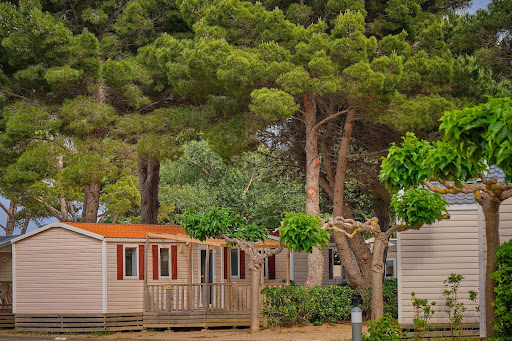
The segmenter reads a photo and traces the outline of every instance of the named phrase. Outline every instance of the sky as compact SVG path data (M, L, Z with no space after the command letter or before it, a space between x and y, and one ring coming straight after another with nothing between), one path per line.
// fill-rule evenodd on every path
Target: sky
M468 10L468 12L473 14L477 10L481 8L486 8L490 0L473 0L472 4ZM6 216L4 212L0 208L0 224L4 224L6 220ZM28 229L29 231L34 229L38 227L35 223L31 222ZM5 205L7 206L8 205L8 201L3 198L0 197L0 201ZM55 221L57 220L55 219L50 219L49 218L48 223ZM4 234L2 230L0 228L0 235Z

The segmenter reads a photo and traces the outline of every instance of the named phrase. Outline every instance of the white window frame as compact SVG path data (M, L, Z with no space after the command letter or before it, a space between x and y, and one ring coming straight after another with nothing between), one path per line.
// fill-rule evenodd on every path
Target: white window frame
M123 278L126 279L139 279L139 246L137 245L133 245L129 244L127 245L123 245ZM126 273L126 249L129 248L134 248L135 250L135 260L136 266L135 264L136 275L132 276L127 276Z
M171 254L172 250L171 246L162 245L158 245L158 273L159 279L170 279L172 275L172 266L171 262L172 258ZM169 276L162 276L161 273L161 255L160 250L163 249L168 249L169 251L169 258L168 262L169 270Z
M334 268L335 264L334 263L335 257L335 253L339 253L338 252L335 248L332 248L332 261L331 259L332 264L331 264L333 271L333 279L343 279L344 273L343 265L341 263L341 258L340 261L340 265L339 265L341 268L341 276L338 276L334 275ZM339 255L338 256L339 258Z
M396 259L386 259L386 263L388 261L392 261L393 265L393 272L392 277L388 277L386 271L387 267L385 263L385 269L384 278L390 278L395 279L397 278L396 274L397 270L396 265Z
M238 275L233 275L233 269L230 263L229 266L231 273L231 278L234 279L239 279L240 277L241 264L240 259L240 248L236 247L238 248L233 248L227 249L230 251L228 252L237 251L238 267ZM232 259L233 256L231 255L230 259ZM245 267L245 264L244 265Z

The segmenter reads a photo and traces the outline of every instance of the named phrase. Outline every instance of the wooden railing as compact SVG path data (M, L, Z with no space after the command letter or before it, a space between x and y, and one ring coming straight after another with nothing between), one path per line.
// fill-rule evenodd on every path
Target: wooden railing
M151 312L212 311L246 311L250 309L250 284L220 283L214 283L212 284L184 284L162 285L148 285L145 312Z
M12 309L12 282L4 281L0 281L0 309L4 310L5 309Z

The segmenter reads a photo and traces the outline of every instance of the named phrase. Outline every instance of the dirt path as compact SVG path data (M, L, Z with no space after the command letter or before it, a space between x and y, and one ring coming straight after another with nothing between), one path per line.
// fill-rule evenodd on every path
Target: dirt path
M351 340L351 327L350 323L344 323L340 324L325 324L321 326L316 326L308 325L297 327L267 329L255 334L251 334L248 329L219 329L199 330L177 331L158 331L124 332L116 333L109 335L81 334L68 335L66 334L36 334L16 333L12 331L0 331L0 340L26 340L31 339L36 340L39 338L55 340L62 340L67 337L66 341L85 340L101 340L105 341L124 340L136 341L141 340L175 340L192 341L215 340L240 341L262 341L266 340L281 341L340 341Z

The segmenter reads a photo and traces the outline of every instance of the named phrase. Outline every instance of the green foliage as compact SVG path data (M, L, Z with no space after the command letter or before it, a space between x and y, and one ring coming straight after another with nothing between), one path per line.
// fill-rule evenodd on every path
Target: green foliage
M175 160L163 163L161 167L161 203L174 205L175 209L166 216L162 216L161 222L172 223L178 223L180 214L186 209L204 212L213 206L229 207L247 219L248 223L264 226L270 230L277 229L280 225L283 212L303 210L304 197L301 177L279 162L280 154L271 153L264 148L260 148L258 152L249 152L238 156L229 161L223 159L215 153L211 149L205 141L191 141L183 146L183 153Z
M218 237L227 236L231 238L235 238L250 241L261 241L266 239L268 235L268 230L261 226L246 224L246 219L239 215L234 213L233 210L226 208L212 207L211 209L203 213L189 211L185 211L181 218L181 225L188 235L198 240L203 241L210 237Z
M437 311L433 308L437 305L435 301L430 302L426 299L417 298L415 292L411 292L411 300L414 310L414 315L413 322L415 326L416 334L416 339L419 339L429 327L429 323L432 317Z
M504 171L506 175L506 181L512 180L512 166L509 160L512 156L512 99L508 98L501 98L497 99L492 99L487 103L454 111L446 112L441 120L442 122L440 128L444 133L444 140L462 156L474 164L484 161L489 165L495 165Z
M262 315L267 319L269 325L278 326L288 326L295 325L310 321L320 324L324 322L338 322L348 319L352 308L351 299L353 292L351 288L346 286L321 286L317 287L297 286L287 286L280 288L266 288L261 291L267 297L263 303Z
M398 319L398 300L397 283L397 279L393 279L385 278L383 284L383 291L384 309L384 313L390 316L395 319Z
M268 120L274 120L287 118L291 116L298 108L294 101L293 97L281 90L264 88L253 91L251 95L253 101L249 108L253 112L262 117Z
M414 229L418 229L423 225L429 225L443 219L444 212L446 214L448 205L446 201L440 194L431 192L431 191L425 188L410 188L401 193L394 194L391 200L391 205L395 214L397 219L403 222Z
M458 292L461 283L464 278L465 277L459 274L451 273L447 279L443 281L445 289L443 295L445 298L445 305L449 320L452 339L456 334L460 339L462 336L462 332L461 324L464 317L464 313L467 309L464 304L465 303L459 301Z
M499 337L504 340L512 338L512 312L510 308L512 305L512 241L501 244L496 253L496 259L498 267L497 271L490 275L496 280L497 284L495 288L497 295L496 299L493 303L495 309L496 318L494 322L494 327Z
M318 217L303 213L295 213L291 212L286 214L283 220L283 224L280 228L280 237L282 242L285 247L292 249L298 252L303 251L311 254L313 247L327 246L329 241L330 235L327 231L321 229L322 222Z
M368 334L363 337L363 341L397 341L402 340L401 328L397 320L390 315L386 313L383 317L375 321L369 321L368 328Z
M118 215L123 216L129 213L136 215L136 211L140 203L141 197L138 186L138 180L135 176L127 175L120 178L114 183L104 186L103 190L103 194L100 201L105 205L107 211Z

